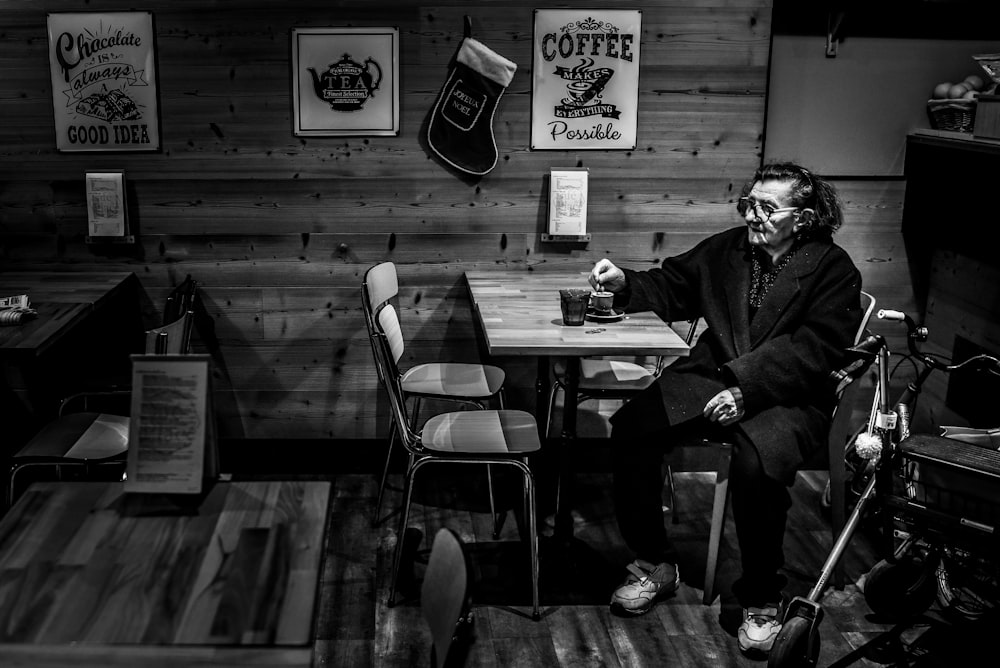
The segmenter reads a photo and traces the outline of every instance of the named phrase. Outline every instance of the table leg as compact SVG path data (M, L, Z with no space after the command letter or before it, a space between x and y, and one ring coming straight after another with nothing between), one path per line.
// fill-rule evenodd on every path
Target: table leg
M571 449L576 437L576 425L580 366L580 357L568 357L565 364L563 422L558 455L558 473L555 526L554 533L557 538L571 538L573 534L573 526L571 514L574 478L571 468Z
M536 395L535 414L538 424L538 428L540 441L544 444L547 436L548 428L548 422L550 418L549 411L549 357L543 356L538 356L537 361L537 370L535 388Z

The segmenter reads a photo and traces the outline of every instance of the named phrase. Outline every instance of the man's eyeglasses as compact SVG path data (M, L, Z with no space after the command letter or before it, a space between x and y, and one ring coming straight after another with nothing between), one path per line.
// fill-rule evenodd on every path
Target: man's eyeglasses
M761 202L750 197L744 197L738 198L737 209L741 216L745 216L748 210L752 209L755 217L767 223L775 214L797 210L801 207L777 207L765 202Z

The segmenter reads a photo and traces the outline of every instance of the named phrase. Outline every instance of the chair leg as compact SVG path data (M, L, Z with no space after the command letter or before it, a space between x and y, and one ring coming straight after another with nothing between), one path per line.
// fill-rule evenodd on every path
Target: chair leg
M397 433L394 421L390 427L389 439L385 463L378 491L376 504L371 525L373 528L377 527L380 521L380 515L384 493L387 481L393 449L395 442Z
M492 471L492 466L488 463L486 466L490 508L491 516L493 519L493 540L499 539L502 523L501 518L496 509L494 494L494 489Z
M532 619L536 621L540 620L539 579L539 553L536 519L536 505L534 479L531 471L526 462L516 461L511 463L518 467L523 475L523 490L527 506L525 513L529 538L532 581Z
M531 547L532 575L532 589L533 611L532 618L536 621L540 620L539 605L540 607L539 592L539 542L536 523L536 516L535 512L536 504L534 482L529 470L527 479L528 481L528 502L529 510L528 514L529 538Z
M677 499L672 468L669 464L666 466L665 479L665 483L668 489L671 518L672 524L679 524L679 516L677 510Z
M405 535L408 522L408 515L410 507L413 482L417 469L425 459L421 459L415 462L411 462L406 473L404 497L399 526L398 526L392 573L387 603L388 607L394 607L399 574L404 546Z
M729 473L731 458L731 448L727 446L719 447L719 462L716 477L711 524L706 563L705 579L703 601L704 605L711 605L715 595L714 588L719 551L724 525L728 496Z
M493 532L493 539L498 540L502 529L504 516L497 512L495 502L495 498L491 464L487 464L487 477L491 514L493 518L494 525ZM504 410L505 399L502 387L497 394L500 410ZM480 407L485 409L485 406Z
M549 402L547 414L547 422L545 426L545 434L546 438L551 438L552 417L556 399L556 394L560 386L558 382L552 384L549 395Z

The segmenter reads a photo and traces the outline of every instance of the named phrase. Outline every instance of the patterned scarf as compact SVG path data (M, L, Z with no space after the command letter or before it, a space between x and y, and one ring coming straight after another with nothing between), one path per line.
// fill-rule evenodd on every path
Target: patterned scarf
M763 251L756 247L752 248L752 266L751 283L749 293L749 306L754 310L760 308L766 294L783 268L787 266L798 250L800 245L796 244L773 265Z

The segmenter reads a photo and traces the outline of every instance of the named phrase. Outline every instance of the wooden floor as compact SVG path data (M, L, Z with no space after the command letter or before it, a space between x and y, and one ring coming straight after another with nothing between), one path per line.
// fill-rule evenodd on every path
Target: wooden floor
M316 666L428 667L430 639L422 618L417 594L431 539L438 528L448 525L466 541L473 562L475 639L465 665L472 666L734 666L765 665L739 655L734 634L741 614L728 589L738 571L738 554L730 515L720 559L719 596L709 607L701 603L710 505L710 474L677 474L679 522L670 529L683 554L680 565L681 590L645 616L624 619L609 614L609 594L624 576L623 567L630 559L614 524L607 473L591 472L577 475L575 542L566 550L543 538L541 576L542 620L531 621L527 543L519 543L517 526L510 512L499 542L492 539L484 473L478 474L466 467L429 467L416 488L405 545L412 546L403 571L406 585L393 608L386 604L398 519L394 514L377 529L369 527L378 486L374 475L356 473L335 476L328 546L317 623ZM844 558L849 584L843 591L828 590L823 599L821 666L954 665L955 653L969 643L955 643L955 631L931 613L915 627L895 630L904 643L887 643L893 628L873 620L861 592L864 575L876 561L870 537L858 534ZM793 487L794 504L786 542L788 595L805 595L813 585L832 544L831 532L818 503L826 474L804 472ZM399 475L393 476L382 515L397 509L401 499ZM507 480L511 492L503 507L513 507L518 496L515 480ZM542 495L540 515L552 504ZM542 527L542 535L551 535L551 526Z

